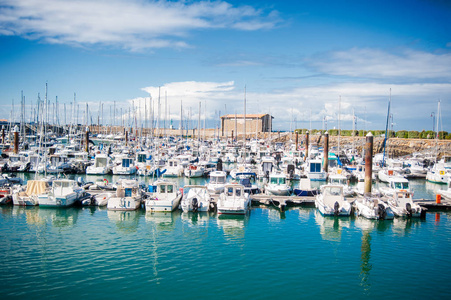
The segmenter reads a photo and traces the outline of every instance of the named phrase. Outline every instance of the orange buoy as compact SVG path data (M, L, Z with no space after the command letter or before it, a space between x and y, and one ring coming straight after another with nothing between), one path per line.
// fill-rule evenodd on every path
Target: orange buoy
M441 194L436 194L436 202L437 204L441 204Z

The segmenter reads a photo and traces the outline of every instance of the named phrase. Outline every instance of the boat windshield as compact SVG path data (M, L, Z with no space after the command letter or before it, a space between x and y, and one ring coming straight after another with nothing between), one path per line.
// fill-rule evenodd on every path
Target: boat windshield
M409 189L409 183L407 182L395 182L395 189Z
M225 183L225 177L221 177L223 176L219 177L211 177L211 183L213 183L220 184Z
M324 194L328 196L340 196L341 194L341 188L337 187L328 187L330 188L325 188L324 190Z

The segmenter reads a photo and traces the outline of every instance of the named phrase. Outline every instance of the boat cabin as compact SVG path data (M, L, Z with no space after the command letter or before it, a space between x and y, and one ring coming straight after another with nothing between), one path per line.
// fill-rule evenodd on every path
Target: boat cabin
M122 167L127 168L133 165L133 159L131 158L122 158Z
M233 185L229 185L225 187L225 192L227 197L240 197L244 196L244 186L242 185L235 184Z

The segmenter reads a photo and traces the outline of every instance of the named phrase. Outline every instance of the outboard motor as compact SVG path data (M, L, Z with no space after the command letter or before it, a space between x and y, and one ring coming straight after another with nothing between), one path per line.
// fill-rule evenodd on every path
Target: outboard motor
M77 182L79 187L81 187L85 184L83 178L82 177L78 177Z
M222 161L219 157L217 164L217 169L218 171L222 171L223 169Z
M412 215L412 208L410 203L406 203L407 216L411 217Z
M197 198L193 198L192 203L192 208L193 212L197 212L198 210L198 200Z
M336 217L339 213L339 204L337 200L334 204L334 214Z
M269 172L267 169L265 176L266 179L269 179Z
M289 175L290 179L293 179L295 170L295 166L291 164L290 163L287 167L287 172Z
M378 204L378 209L377 214L378 214L380 219L385 219L386 215L386 210L383 204Z

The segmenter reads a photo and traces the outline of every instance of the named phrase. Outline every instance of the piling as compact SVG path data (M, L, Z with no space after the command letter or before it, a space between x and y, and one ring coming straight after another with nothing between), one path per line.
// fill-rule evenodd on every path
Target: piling
M329 144L329 135L327 131L325 132L324 145L324 170L327 174L328 170L328 162Z
M305 156L304 160L306 160L308 158L309 152L309 131L307 131L306 134L305 150Z
M128 131L126 131L125 134L125 145L128 146Z
M86 127L85 140L85 152L89 153L89 127Z
M19 150L19 129L17 125L14 128L14 154L18 154Z
M2 129L2 144L5 144L5 128L3 124Z
M373 147L373 136L370 131L366 136L365 153L365 169L364 190L364 195L367 196L371 196L372 182L372 169Z
M298 150L298 132L296 131L295 135L295 139L296 151Z
M234 132L232 129L231 134L231 139L233 143L234 140Z

